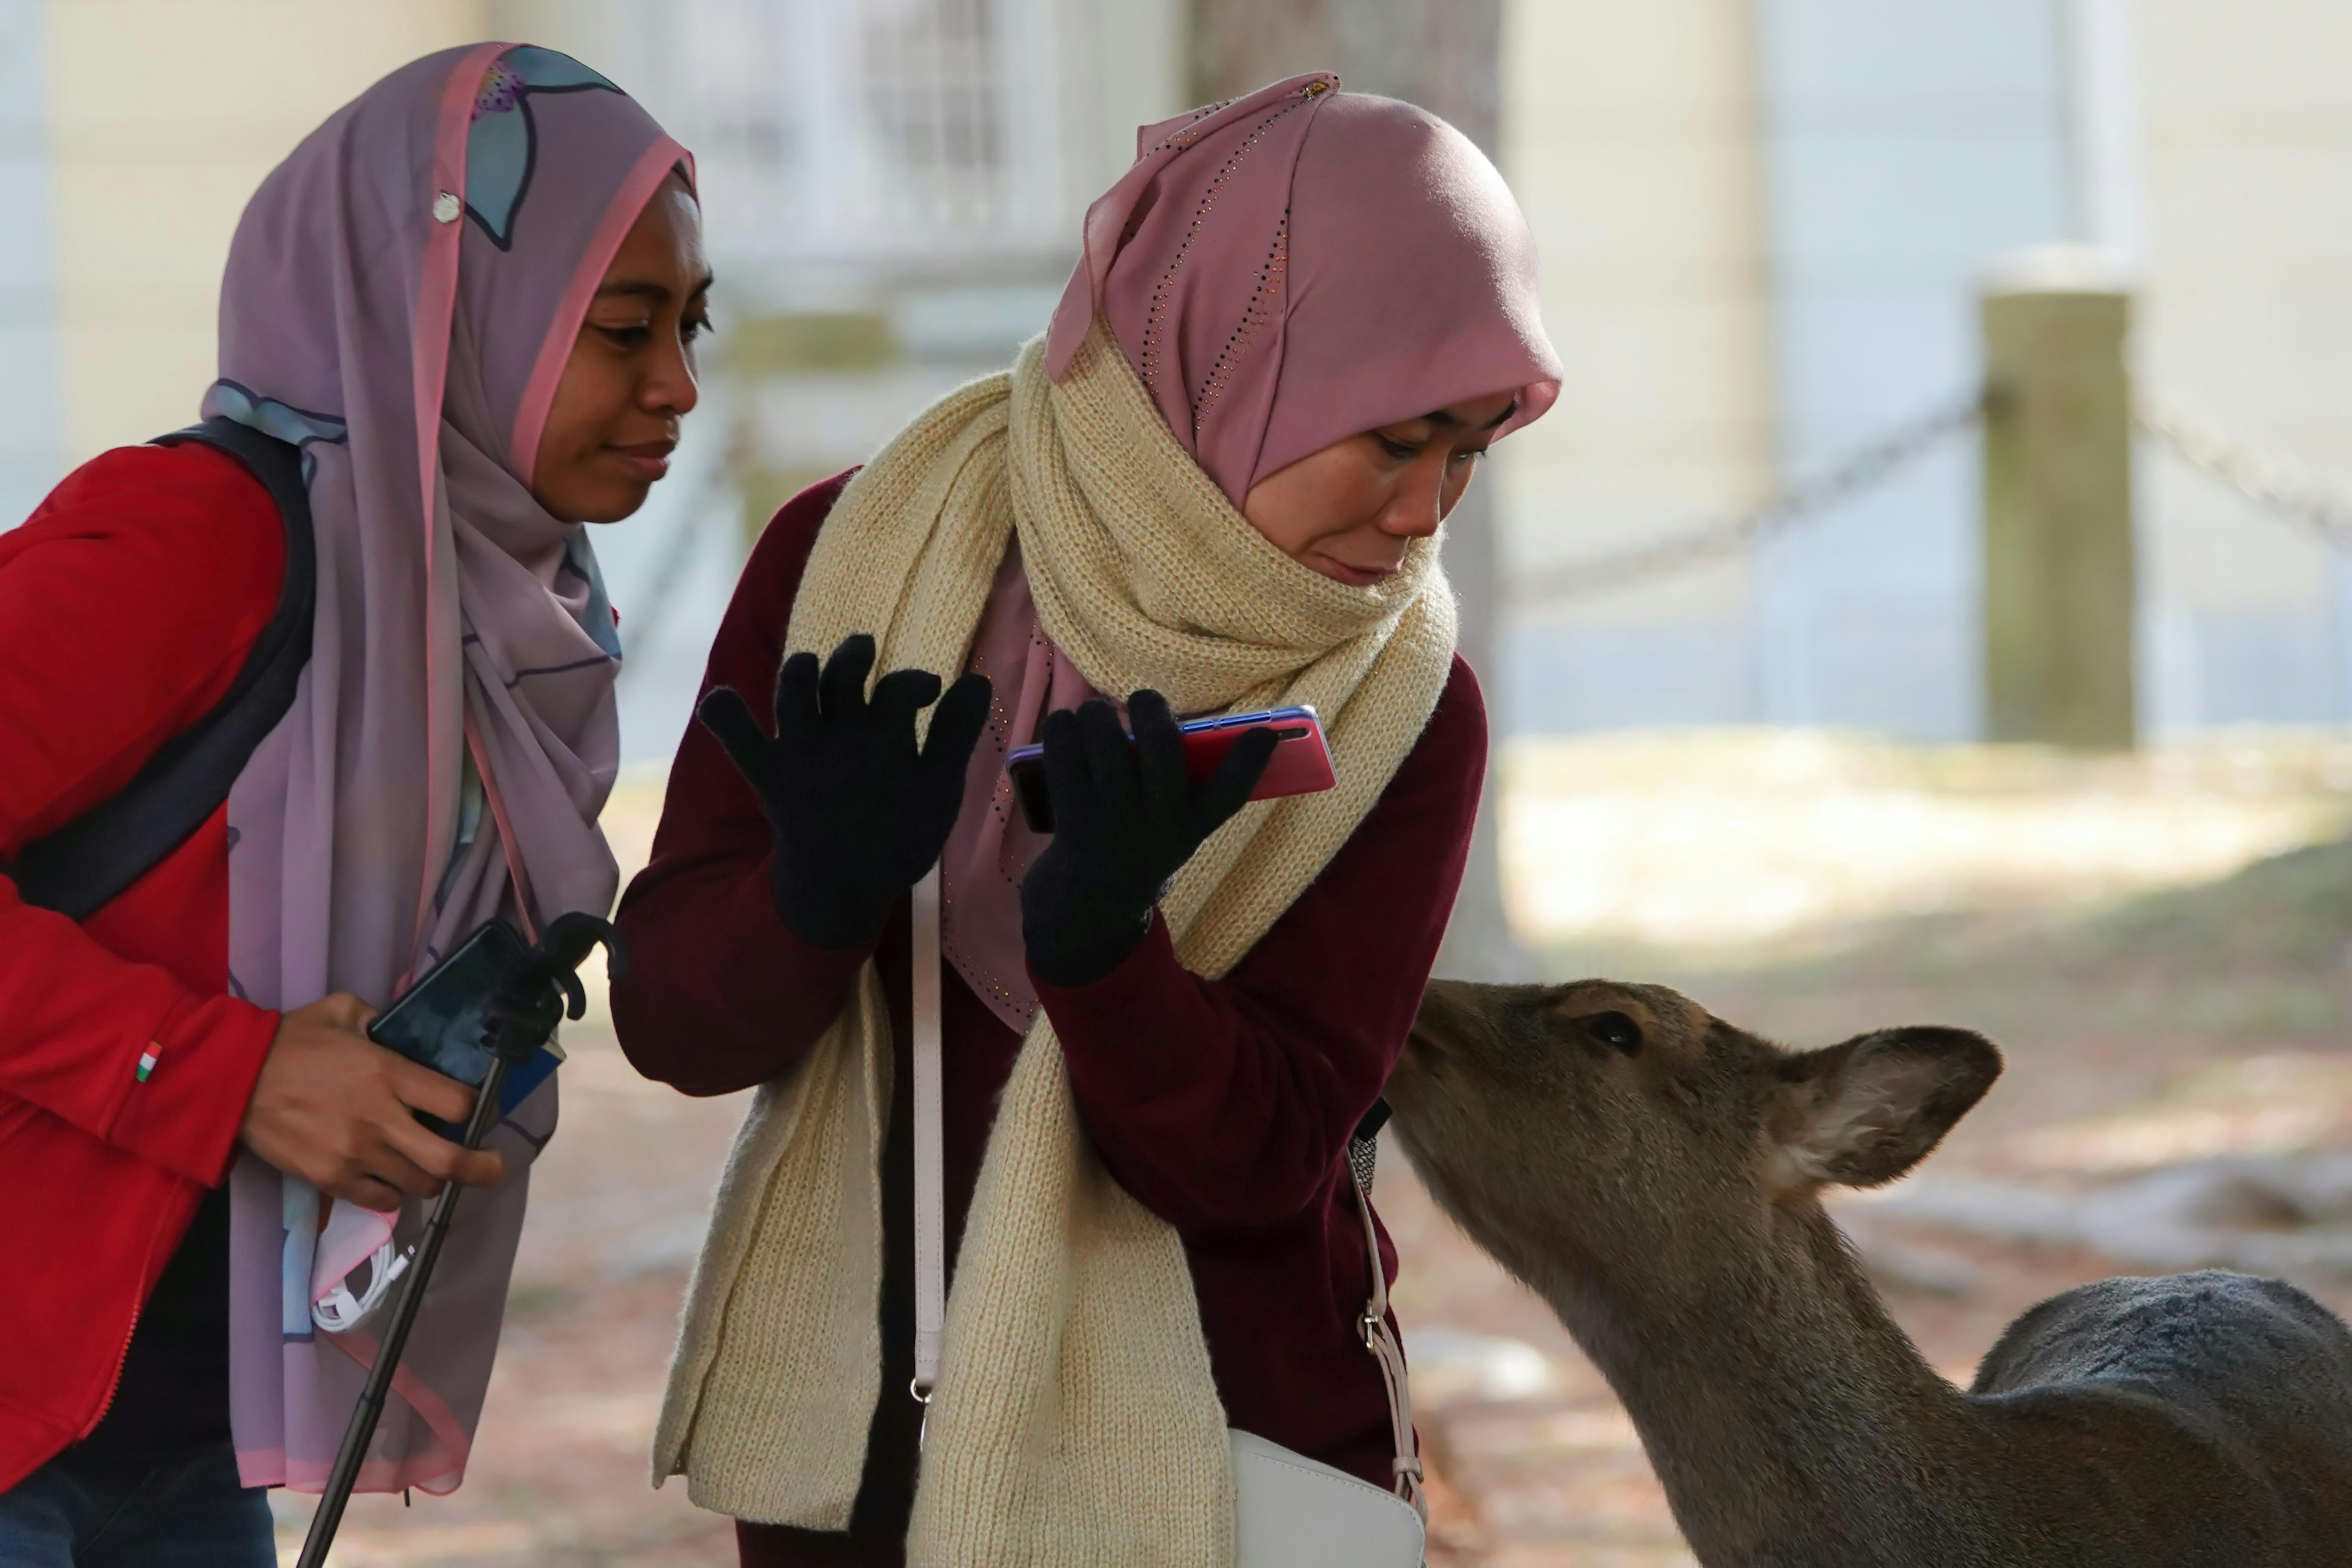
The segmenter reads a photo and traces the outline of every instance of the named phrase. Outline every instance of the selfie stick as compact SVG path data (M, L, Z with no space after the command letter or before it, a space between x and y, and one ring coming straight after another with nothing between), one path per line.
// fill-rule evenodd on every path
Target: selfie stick
M463 1148L476 1151L499 1116L500 1097L507 1073L547 1044L562 1016L579 1019L585 1012L586 995L574 971L597 943L607 947L609 973L616 979L627 970L627 950L614 927L597 917L576 912L564 914L550 925L517 971L507 978L489 1014L484 1043L493 1056L464 1132ZM386 1403L390 1386L449 1226L461 1187L453 1180L444 1184L422 1234L299 1557L297 1568L322 1568Z

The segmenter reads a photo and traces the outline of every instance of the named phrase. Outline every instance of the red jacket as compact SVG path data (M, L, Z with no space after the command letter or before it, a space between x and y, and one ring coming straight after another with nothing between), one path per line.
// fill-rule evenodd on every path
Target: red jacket
M225 1180L240 1123L278 1016L227 995L226 811L83 924L21 903L13 882L0 874L0 1491L96 1426L109 1403L141 1305L172 1255L204 1190ZM224 696L279 600L285 553L283 527L265 489L231 458L194 444L110 451L70 475L22 526L0 535L0 868L32 841L119 791L163 742L197 720ZM137 1076L144 1054L156 1058L147 1081Z
M1475 680L1458 658L1436 712L1371 812L1311 886L1223 981L1205 982L1182 968L1160 923L1114 973L1086 988L1036 987L1061 1039L1080 1117L1111 1173L1183 1238L1215 1378L1231 1423L1388 1487L1393 1448L1381 1376L1355 1328L1370 1283L1361 1225L1348 1192L1344 1148L1402 1048L1454 899L1484 774L1487 730ZM838 1013L865 959L878 960L898 1053L884 1171L883 1382L848 1554L780 1526L738 1527L745 1563L893 1563L914 1486L918 1409L903 1393L912 1371L912 1209L908 924L905 900L870 949L837 952L811 949L784 929L769 897L771 834L757 800L706 730L691 725L674 766L650 867L628 889L618 917L635 962L611 998L622 1047L641 1071L695 1094L725 1093L787 1072ZM805 561L843 479L797 496L766 529L719 629L706 679L765 701ZM946 1222L953 1257L1001 1091L1021 1041L962 982L943 986Z

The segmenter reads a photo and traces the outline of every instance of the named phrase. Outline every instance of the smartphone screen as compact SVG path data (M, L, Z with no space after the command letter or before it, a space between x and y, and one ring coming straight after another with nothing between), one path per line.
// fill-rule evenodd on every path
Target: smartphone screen
M526 962L530 947L510 923L495 919L476 929L445 958L368 1026L369 1038L425 1067L471 1087L486 1079L493 1058L484 1040L488 1011L503 984ZM528 1061L509 1069L500 1095L500 1115L511 1110L564 1058L551 1041ZM418 1120L453 1141L462 1138L463 1129L418 1113Z
M1334 786L1336 775L1319 717L1312 707L1297 707L1197 720L1180 725L1189 778L1197 784L1211 777L1241 736L1255 729L1272 728L1279 742L1249 799L1255 801L1318 792ZM1042 744L1018 748L1007 758L1007 771L1024 819L1033 831L1050 834L1054 829L1050 795L1045 774Z

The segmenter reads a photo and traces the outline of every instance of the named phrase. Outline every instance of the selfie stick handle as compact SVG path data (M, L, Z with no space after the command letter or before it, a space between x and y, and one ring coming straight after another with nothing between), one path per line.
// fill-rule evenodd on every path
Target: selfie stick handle
M505 986L489 1041L493 1059L478 1090L463 1138L463 1148L476 1151L499 1118L504 1081L511 1067L527 1059L551 1037L561 1016L582 1017L586 1001L573 972L593 947L601 942L608 951L608 974L616 979L627 970L627 952L616 931L604 921L586 914L568 913L553 921ZM322 1568L387 1400L390 1387L448 1228L461 1188L454 1180L445 1184L426 1222L299 1555L297 1568Z
M417 1250L395 1300L394 1310L307 1535L297 1568L322 1568L387 1400L389 1387L424 1297L425 1288L446 1237L461 1187L455 1180L446 1183L426 1222ZM496 1118L509 1062L502 1053L496 1056L481 1085L465 1132L464 1148L476 1151Z

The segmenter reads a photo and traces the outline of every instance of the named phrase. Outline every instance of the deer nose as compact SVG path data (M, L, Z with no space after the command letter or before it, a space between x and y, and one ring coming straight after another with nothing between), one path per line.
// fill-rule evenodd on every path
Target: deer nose
M1478 991L1459 982L1433 980L1428 984L1408 1038L1408 1050L1418 1049L1438 1058L1447 1054L1445 1037L1458 1031L1461 1025L1475 1016Z

